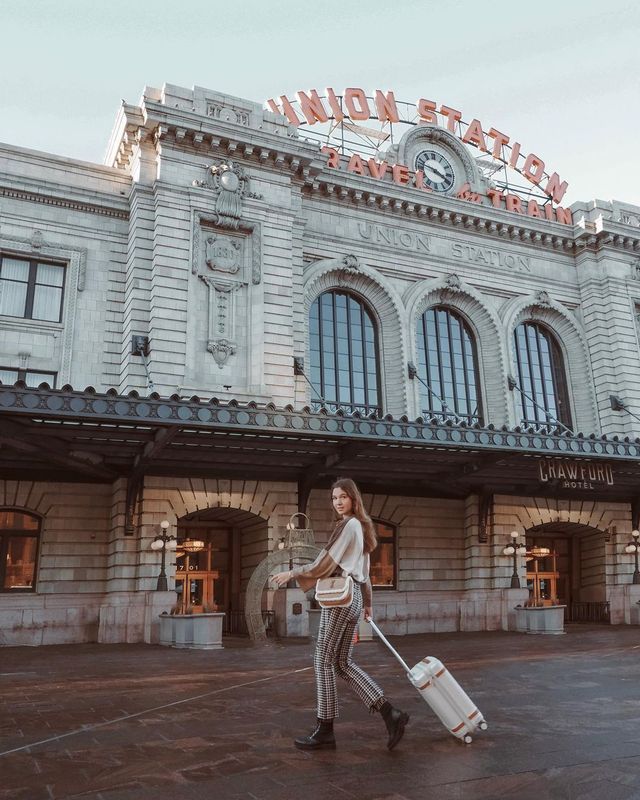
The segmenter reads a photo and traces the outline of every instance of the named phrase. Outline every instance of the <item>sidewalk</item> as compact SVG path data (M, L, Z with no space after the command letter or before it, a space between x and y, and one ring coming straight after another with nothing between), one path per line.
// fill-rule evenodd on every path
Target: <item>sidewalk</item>
M386 750L384 725L378 715L371 715L341 685L342 712L336 724L338 750L311 754L293 749L292 737L311 731L315 717L311 644L287 642L252 648L244 639L231 639L223 651L189 651L142 645L83 645L0 649L0 800L57 800L80 797L89 800L392 800L498 800L628 800L640 798L640 630L632 627L571 626L566 636L531 636L501 632L409 636L393 639L410 664L431 653L444 660L486 716L490 728L465 747L445 731L379 642L357 644L355 659L381 683L392 701L412 714L405 738L393 753Z

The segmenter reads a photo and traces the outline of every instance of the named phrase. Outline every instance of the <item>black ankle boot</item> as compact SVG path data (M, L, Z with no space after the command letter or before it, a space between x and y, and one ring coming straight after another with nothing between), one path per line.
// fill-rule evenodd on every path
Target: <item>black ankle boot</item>
M295 747L304 750L331 749L335 749L336 745L333 730L333 719L317 719L318 724L314 732L308 736L298 738L294 740Z
M383 718L389 735L387 743L387 748L391 751L400 741L404 734L405 727L409 720L409 715L395 708L387 701L385 701L380 711Z

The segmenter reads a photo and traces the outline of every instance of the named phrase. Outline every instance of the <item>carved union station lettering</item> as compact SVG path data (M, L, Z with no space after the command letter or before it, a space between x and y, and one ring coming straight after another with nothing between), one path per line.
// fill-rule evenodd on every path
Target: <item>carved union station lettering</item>
M451 254L455 258L486 266L496 266L530 272L530 259L527 257L504 252L496 249L453 243L451 246Z
M401 246L407 249L419 252L430 252L430 242L429 237L423 234L418 234L404 230L399 230L380 225L360 222L358 225L358 231L361 237L379 244L383 244L395 247Z

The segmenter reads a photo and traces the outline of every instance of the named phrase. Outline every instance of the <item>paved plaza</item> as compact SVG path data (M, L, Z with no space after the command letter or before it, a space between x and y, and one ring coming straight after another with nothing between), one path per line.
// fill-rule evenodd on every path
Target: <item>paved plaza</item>
M341 716L336 725L338 750L311 754L293 749L292 737L310 731L314 720L313 699L312 642L275 642L256 648L241 638L229 640L223 651L178 650L146 645L79 645L0 649L0 800L60 800L65 797L104 800L382 800L466 800L508 798L523 800L629 800L640 796L640 632L635 627L571 626L566 636L532 636L505 632L419 635L393 639L410 664L431 653L445 661L484 713L491 727L464 746L444 730L379 641L358 643L355 658L381 682L391 700L412 714L405 738L393 753L385 749L385 729L379 715L370 715L343 687Z

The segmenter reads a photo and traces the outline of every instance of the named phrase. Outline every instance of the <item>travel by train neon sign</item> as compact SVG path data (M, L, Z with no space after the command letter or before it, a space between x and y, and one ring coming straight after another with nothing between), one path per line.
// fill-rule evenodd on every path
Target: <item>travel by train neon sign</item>
M562 180L557 172L549 172L543 159L533 152L523 152L522 144L493 126L485 127L477 117L466 123L460 110L422 97L414 104L397 101L393 92L378 89L370 96L362 88L347 88L340 95L328 87L322 97L316 89L296 92L294 101L283 95L266 101L266 106L273 112L285 115L292 127L304 126L307 133L314 126L322 126L325 132L317 141L324 141L323 151L327 156L327 167L346 170L353 173L429 191L421 170L412 170L405 164L385 163L377 149L390 138L394 124L441 126L463 142L524 177L540 193L538 197L528 197L497 187L478 194L467 183L457 191L456 197L467 201L487 204L513 212L570 225L572 221L570 210L559 206L568 189L568 183ZM337 128L356 135L369 153L350 152L334 141ZM362 126L372 121L378 122L378 129Z

